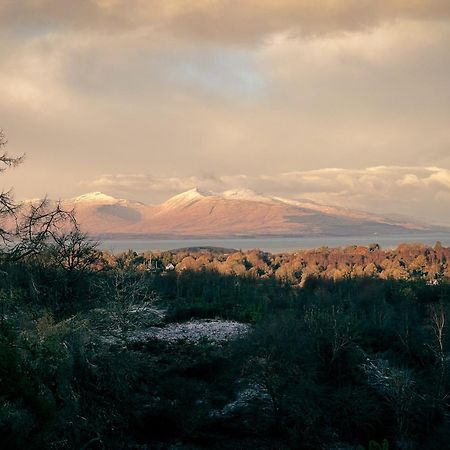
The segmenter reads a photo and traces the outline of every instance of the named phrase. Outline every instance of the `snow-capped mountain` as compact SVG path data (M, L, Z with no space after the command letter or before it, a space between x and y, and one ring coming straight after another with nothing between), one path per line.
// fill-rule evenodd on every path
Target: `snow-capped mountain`
M75 203L86 202L109 203L115 203L118 199L100 192L93 192L85 194L84 194L74 198L71 200Z
M192 189L172 197L159 205L151 205L115 198L100 192L85 194L67 201L67 204L74 206L81 226L87 231L95 235L136 235L160 237L226 237L249 236L306 236L383 234L433 230L434 228L422 224L410 223L374 214L326 205L321 205L308 200L295 200L261 195L249 190L229 190L222 193L203 192L197 189Z
M209 195L208 193L203 193L196 188L184 192L170 198L161 205L161 209L163 210L175 209L181 207L185 207Z

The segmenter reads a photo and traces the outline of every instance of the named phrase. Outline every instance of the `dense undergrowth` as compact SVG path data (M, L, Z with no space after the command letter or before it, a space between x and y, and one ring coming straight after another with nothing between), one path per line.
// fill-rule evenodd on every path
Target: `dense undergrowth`
M0 424L1 448L56 449L72 448L109 449L197 448L252 449L257 448L354 449L379 443L394 449L447 449L450 438L448 394L450 390L448 317L450 286L444 279L432 286L423 279L400 280L357 277L337 280L309 277L300 288L278 278L230 275L207 270L155 273L118 265L113 268L70 270L36 260L2 263L0 282ZM251 332L219 345L205 338L195 344L182 340L175 342L153 339L130 339L134 332L151 327L163 327L169 323L212 318L250 323Z

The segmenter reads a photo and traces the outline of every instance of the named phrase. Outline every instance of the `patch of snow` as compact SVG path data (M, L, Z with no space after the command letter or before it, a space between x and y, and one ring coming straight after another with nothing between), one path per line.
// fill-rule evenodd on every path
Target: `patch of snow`
M92 192L73 198L72 200L77 203L82 202L114 202L118 201L117 199L111 196L105 194L101 192Z
M336 206L332 206L321 204L308 200L294 200L288 199L281 197L271 197L276 201L292 206L300 208L305 209L316 211L322 213L332 215L340 215L352 218L367 220L371 220L386 221L386 218L376 215L362 211L355 210L351 210L346 208Z
M213 417L224 417L229 416L243 409L249 405L252 401L257 400L270 400L270 396L262 390L257 386L249 387L238 392L235 400L225 405L221 410L217 410L211 411L210 416Z
M273 199L280 202L291 206L295 206L300 208L309 209L317 211L328 214L336 214L346 212L346 209L338 208L326 205L319 204L314 202L305 200L301 201L293 200L280 197L273 197Z
M136 314L143 315L152 316L159 319L163 319L166 315L166 310L165 310L144 304L142 305L132 305L127 309L127 313L132 314Z
M285 197L273 197L273 199L280 202L288 205L300 207L304 208L315 209L321 211L328 208L326 205L316 204L318 203L307 201L302 201L284 198Z
M366 374L369 384L378 390L381 394L395 397L400 392L404 392L411 391L414 384L413 378L409 370L390 366L389 361L382 359L373 360L367 357L366 360L361 366L362 370Z
M172 323L162 328L154 327L134 332L128 337L131 342L144 342L150 339L156 339L171 342L176 342L181 340L195 344L205 339L212 342L221 343L237 338L247 333L251 329L248 324L233 321L217 320L192 320L192 321L181 323Z
M22 201L22 203L27 204L36 204L43 201L45 199L41 198L32 198L30 199L26 199Z
M175 208L182 206L186 206L199 200L209 195L208 194L200 192L198 188L193 189L189 190L174 196L169 199L162 205L164 209L168 209Z
M224 198L240 200L252 201L263 202L273 202L272 198L264 196L253 191L249 189L235 189L231 190L227 190L220 195Z

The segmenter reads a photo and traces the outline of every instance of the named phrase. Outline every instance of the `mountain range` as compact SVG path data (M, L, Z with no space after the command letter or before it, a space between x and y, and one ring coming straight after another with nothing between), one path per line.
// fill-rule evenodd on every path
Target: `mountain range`
M174 238L207 237L211 238L226 237L288 236L361 236L418 232L443 231L432 226L407 220L390 218L382 215L319 204L306 200L293 200L277 197L260 195L250 190L232 190L219 193L202 192L196 188L171 197L162 204L154 205L115 198L100 192L92 192L63 202L67 205L74 207L82 229L95 236L112 238L131 237Z

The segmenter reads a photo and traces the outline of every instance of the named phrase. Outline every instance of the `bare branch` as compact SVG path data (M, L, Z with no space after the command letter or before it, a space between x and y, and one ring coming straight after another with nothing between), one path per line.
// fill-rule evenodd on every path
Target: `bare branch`
M15 202L12 191L2 191L0 195L0 256L8 260L14 261L35 256L45 251L64 257L60 263L72 268L88 261L88 257L93 251L93 247L85 235L79 231L73 209L65 209L60 202L53 203L46 198L36 202L20 204ZM8 168L16 166L22 162L23 157L11 157L5 152L1 153L7 142L4 132L0 128L0 173Z
M21 213L17 223L16 236L17 243L10 250L9 259L16 260L25 258L40 253L53 244L54 244L60 231L72 229L77 230L78 226L75 218L73 209L69 210L64 209L60 201L53 205L46 197L35 204L30 204L27 211Z
M4 171L8 168L12 167L16 167L18 165L23 162L24 156L24 155L17 157L9 156L7 152L2 153L4 154L0 154L0 172ZM0 131L0 149L4 148L7 144L7 140L3 130L1 128Z

